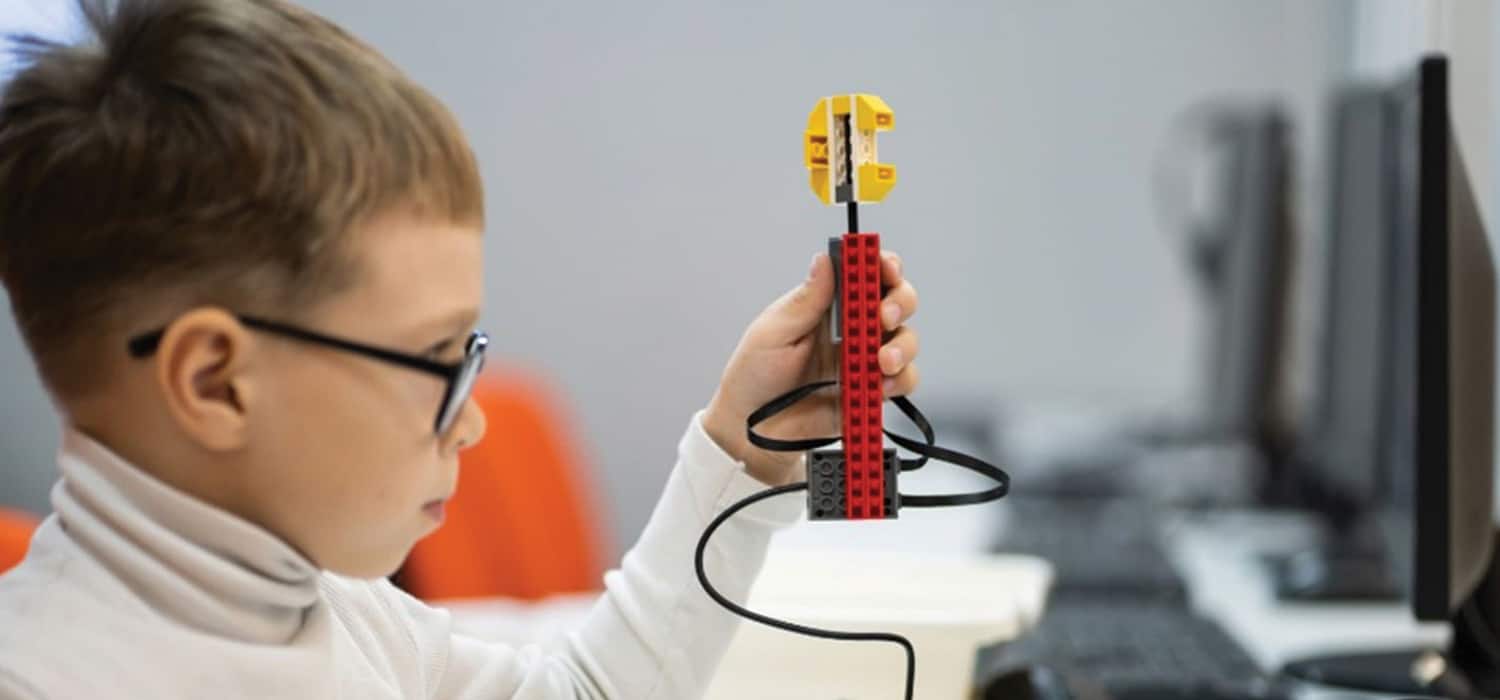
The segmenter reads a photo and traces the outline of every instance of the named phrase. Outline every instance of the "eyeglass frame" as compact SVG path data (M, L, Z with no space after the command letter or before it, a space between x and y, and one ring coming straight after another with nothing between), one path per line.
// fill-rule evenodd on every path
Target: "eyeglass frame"
M490 338L483 331L474 330L465 344L465 357L457 363L442 363L419 356L323 334L283 323L241 314L234 314L235 318L247 327L287 338L334 348L433 375L445 380L446 384L443 401L440 405L434 427L436 435L443 435L451 428L466 401L470 397L475 380L483 368ZM133 358L144 359L155 353L168 329L164 327L129 338L127 349Z

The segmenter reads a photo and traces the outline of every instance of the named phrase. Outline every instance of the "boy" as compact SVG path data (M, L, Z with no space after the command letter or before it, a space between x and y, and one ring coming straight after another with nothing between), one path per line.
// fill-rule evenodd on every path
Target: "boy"
M0 99L0 272L29 350L66 423L53 515L40 527L26 561L0 580L0 698L688 698L702 695L735 625L697 589L690 560L697 536L714 513L745 494L798 478L799 458L754 450L744 439L744 419L757 406L833 367L819 324L831 304L833 281L827 257L816 258L808 278L751 323L705 410L693 416L656 513L585 623L557 650L507 648L453 635L446 615L406 596L383 580L437 522L458 481L457 453L481 439L485 420L467 394L488 340L473 330L482 294L482 195L475 158L449 112L374 52L323 19L275 0L126 0L83 7L97 42L72 48L29 39L20 44L24 67ZM708 565L725 593L743 598L761 563L769 535L800 510L792 498L729 523L719 534ZM890 291L883 325L893 333L880 358L891 395L916 386L917 334L903 326L917 302L892 255L883 267ZM783 415L767 432L785 436L837 433L834 402L826 398Z

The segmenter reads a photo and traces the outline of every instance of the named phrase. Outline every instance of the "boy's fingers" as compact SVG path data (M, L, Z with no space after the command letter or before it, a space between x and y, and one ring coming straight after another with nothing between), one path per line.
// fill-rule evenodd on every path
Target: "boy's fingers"
M898 374L915 360L920 349L919 337L916 331L909 327L902 327L880 350L878 356L881 369L886 376L893 376Z
M888 397L893 396L908 396L916 390L920 382L920 373L916 364L907 365L897 376L885 378L883 385L883 394Z
M768 341L774 344L786 344L795 343L817 328L831 306L833 299L834 286L831 265L826 254L820 253L814 259L807 280L785 294L773 304L766 315L769 336Z
M888 331L895 330L916 313L918 305L918 296L914 287L908 282L902 282L900 285L888 290L885 295L881 308L881 322L884 329Z
M900 255L892 251L882 250L882 259L881 263L882 275L882 284L887 287L896 287L901 285L905 278L902 259Z

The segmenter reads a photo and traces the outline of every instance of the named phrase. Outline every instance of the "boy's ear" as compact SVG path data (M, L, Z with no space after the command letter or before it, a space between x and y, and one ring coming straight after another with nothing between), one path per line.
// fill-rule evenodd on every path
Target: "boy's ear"
M244 446L248 435L247 403L251 390L251 382L246 371L254 340L251 334L232 314L218 308L199 308L181 315L167 327L154 357L156 379L169 412L182 430L207 449L218 451L236 450Z

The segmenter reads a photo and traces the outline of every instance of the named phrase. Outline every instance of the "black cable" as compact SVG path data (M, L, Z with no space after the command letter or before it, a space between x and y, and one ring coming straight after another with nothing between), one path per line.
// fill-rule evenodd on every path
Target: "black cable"
M1010 478L1004 471L980 459L935 445L935 433L930 423L908 398L897 396L889 399L916 425L925 439L925 443L885 430L884 434L899 446L918 455L919 459L901 460L901 471L912 471L922 468L930 458L949 463L975 472L997 482L996 486L978 493L900 495L902 507L936 507L970 505L996 500L1005 496L1009 490ZM756 432L754 427L817 391L839 384L830 380L806 385L781 395L751 414L747 420L747 439L753 445L771 451L796 452L820 448L839 441L840 436L789 440L770 438Z
M874 641L895 643L904 649L907 659L905 690L905 700L913 699L916 663L915 650L910 640L898 634L873 632L869 633L847 632L818 628L777 619L748 609L730 600L713 587L706 574L704 559L708 542L716 530L733 515L755 503L780 495L807 490L807 481L771 488L755 493L729 506L712 520L701 535L696 548L694 561L697 578L704 591L718 604L743 618L780 630L812 637L843 641Z
M839 441L841 437L782 440L764 437L754 431L755 426L819 390L836 385L838 381L824 381L806 385L781 395L752 413L747 420L747 438L751 444L770 451L797 452L820 448Z
M930 458L973 471L996 482L996 486L981 492L950 494L899 495L902 507L937 507L971 505L997 500L1009 494L1010 476L1002 470L980 459L935 445L935 432L924 415L906 397L896 396L891 399L903 413L918 426L927 442L924 444L884 429L883 433L898 445L921 456L921 460L903 461L903 470L913 470L919 468Z
M937 446L934 428L917 407L905 397L889 397L902 413L916 425L926 442L921 442L883 430L897 445L919 455L917 459L901 460L901 471L913 471L922 468L930 458L950 463L993 479L998 485L985 491L955 494L899 495L902 507L937 507L970 505L998 499L1008 494L1010 479L1004 471L977 458ZM916 659L914 647L905 637L890 633L853 633L822 629L781 620L752 611L731 601L718 592L707 578L704 565L704 554L712 534L729 518L750 505L778 495L808 490L808 483L803 481L758 492L731 505L715 517L701 535L695 554L695 569L700 585L713 600L734 614L772 628L813 637L846 641L884 641L900 645L907 653L906 700L913 698ZM785 452L798 452L816 449L842 440L841 436L787 440L766 437L756 432L756 426L816 392L837 385L838 381L822 381L800 387L775 398L747 417L746 433L749 442L762 449Z
M893 633L857 633L823 629L781 620L752 611L730 600L717 591L707 577L704 562L706 548L714 532L731 517L753 504L779 495L808 490L808 482L802 481L757 492L727 507L712 520L701 535L695 551L695 571L701 587L718 604L736 615L775 629L817 638L846 641L878 641L894 643L902 647L907 657L905 700L913 699L916 665L915 648L907 638ZM1005 472L979 459L937 446L935 432L927 419L908 399L899 396L891 398L904 415L916 425L925 439L924 443L883 430L898 445L918 455L917 459L900 459L900 471L914 471L926 465L929 457L977 472L996 481L997 486L982 492L957 494L911 495L898 494L902 506L927 507L968 505L999 499L1008 493L1010 479ZM754 431L757 425L822 389L837 385L838 381L822 381L799 387L774 399L748 416L746 430L748 441L757 447L771 451L800 452L821 448L841 440L842 436L785 440L765 437ZM847 201L848 233L859 233L857 201ZM853 179L847 121L844 139L845 172ZM840 257L831 255L837 273ZM836 245L830 242L830 252Z

